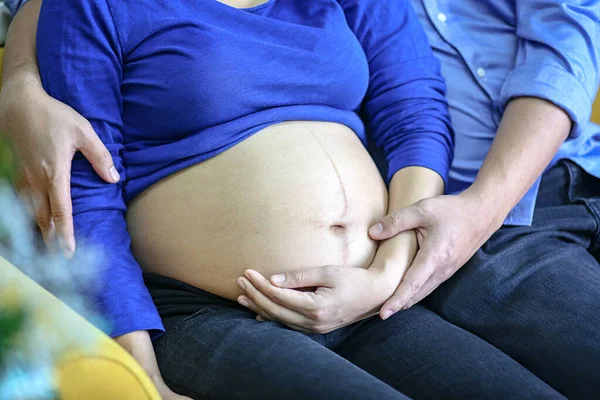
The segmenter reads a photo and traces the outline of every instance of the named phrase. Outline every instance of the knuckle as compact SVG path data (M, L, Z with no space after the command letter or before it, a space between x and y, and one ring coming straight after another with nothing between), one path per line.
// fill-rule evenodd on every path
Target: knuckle
M434 209L432 204L431 201L426 200L422 200L415 204L417 210L423 215L429 215L433 213Z
M66 220L70 217L70 213L64 208L58 208L52 210L52 215L51 213L52 219L56 222L62 222Z
M49 218L39 216L36 218L36 222L39 228L44 232L50 230L51 226L51 223Z
M389 215L389 222L391 226L395 227L399 227L403 225L403 218L400 212L395 212Z
M415 281L411 281L409 284L409 288L411 292L411 293L416 294L420 290L421 286L419 282Z

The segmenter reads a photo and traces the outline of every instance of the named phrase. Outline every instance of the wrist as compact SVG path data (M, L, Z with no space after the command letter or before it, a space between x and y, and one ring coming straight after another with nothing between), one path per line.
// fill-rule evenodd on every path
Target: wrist
M161 379L151 339L149 333L146 331L134 331L114 338L114 340L132 356L153 381L157 379Z
M502 225L506 217L512 208L504 195L501 191L489 190L474 184L458 195L458 196L468 203L467 206L475 220L480 222L492 231L499 229Z

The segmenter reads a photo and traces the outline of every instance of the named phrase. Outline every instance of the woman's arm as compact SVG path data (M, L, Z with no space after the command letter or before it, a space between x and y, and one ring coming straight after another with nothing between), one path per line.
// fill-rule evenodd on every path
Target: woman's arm
M121 156L123 150L121 81L123 74L123 51L120 40L122 32L117 32L107 0L86 1L74 0L58 1L45 1L41 9L37 38L37 54L43 85L51 96L68 104L87 118L113 157L116 168L125 181L126 177ZM163 330L160 318L142 278L142 272L130 251L130 239L126 229L125 216L126 206L123 197L123 183L108 184L97 177L88 161L77 155L73 160L71 183L75 232L82 242L98 248L105 257L101 276L98 305L112 324L112 336L136 358L154 380L164 397L173 398L174 394L168 390L160 378L148 331L159 332Z
M83 152L99 175L108 182L116 182L119 178L109 154L87 121L72 109L48 96L42 87L36 60L36 33L41 0L31 0L21 8L11 24L6 45L2 77L2 90L0 94L0 132L12 141L19 157L21 176L16 186L23 200L27 202L31 201L38 206L32 210L47 244L54 244L55 231L58 236L58 241L67 258L75 250L69 184L71 161L76 151Z

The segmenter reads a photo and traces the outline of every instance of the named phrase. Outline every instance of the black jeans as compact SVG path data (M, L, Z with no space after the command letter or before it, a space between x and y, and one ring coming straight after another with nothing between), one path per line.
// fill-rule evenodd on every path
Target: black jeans
M564 398L522 366L480 338L446 321L420 304L385 321L374 317L324 335L318 334L307 336L274 322L257 322L253 313L235 303L171 279L155 275L146 275L146 281L165 323L167 333L155 341L155 350L163 378L174 391L198 399L318 399L335 400L356 399L365 400L406 399L410 396L419 399L457 399L482 398L557 399Z
M561 162L543 175L532 226L528 227L502 227L456 275L444 284L425 300L424 304L446 320L474 334L496 347L562 393L572 399L600 399L600 181L571 162Z

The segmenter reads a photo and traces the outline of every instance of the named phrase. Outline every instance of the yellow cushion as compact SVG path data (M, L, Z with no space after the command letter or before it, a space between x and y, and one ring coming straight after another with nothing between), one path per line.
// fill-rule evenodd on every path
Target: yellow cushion
M593 106L592 115L592 116L591 120L596 123L600 124L600 91L599 91Z
M27 299L28 305L33 305L35 323L40 325L49 338L65 338L59 346L65 350L57 366L57 379L60 400L97 400L104 399L161 400L150 379L132 357L115 342L9 263L0 256L0 282L9 282L7 287L13 289L22 298ZM10 298L0 296L0 307L9 307ZM69 344L68 338L72 338L75 331L78 339ZM38 346L44 346L43 342Z

